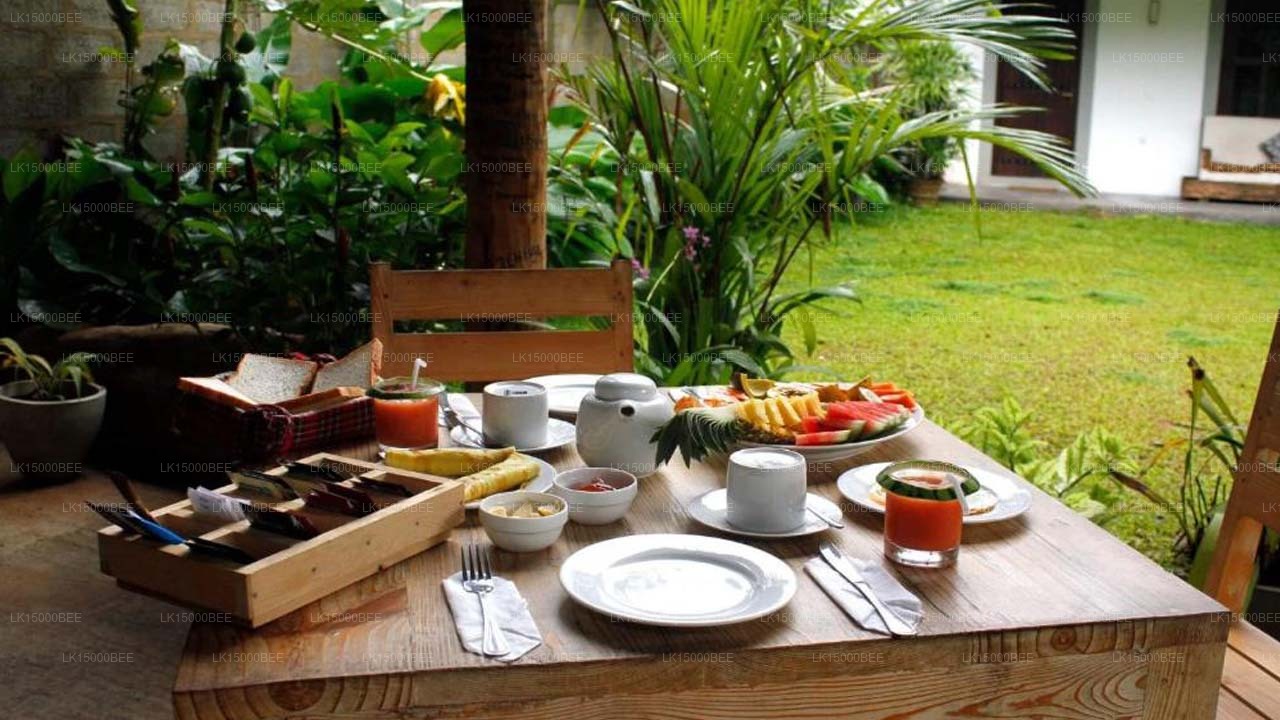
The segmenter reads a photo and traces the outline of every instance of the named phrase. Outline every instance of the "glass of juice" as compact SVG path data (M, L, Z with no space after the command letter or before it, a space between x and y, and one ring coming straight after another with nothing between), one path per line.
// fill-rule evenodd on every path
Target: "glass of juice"
M960 498L978 491L981 487L974 477L962 468L946 463L927 461L912 461L887 466L876 478L885 495L884 555L891 560L904 565L935 568L948 567L955 563L961 542L964 507Z
M382 449L418 449L435 447L438 443L439 394L444 391L444 385L438 381L420 378L415 385L409 377L396 377L383 380L374 385L367 393L373 400L376 438Z

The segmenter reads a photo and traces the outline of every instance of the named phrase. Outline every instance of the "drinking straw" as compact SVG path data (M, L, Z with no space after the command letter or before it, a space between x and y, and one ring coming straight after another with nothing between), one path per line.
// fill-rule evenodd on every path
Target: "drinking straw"
M416 358L414 362L411 381L411 390L416 390L416 385L418 381L419 373L420 369L425 369L429 363L421 358Z

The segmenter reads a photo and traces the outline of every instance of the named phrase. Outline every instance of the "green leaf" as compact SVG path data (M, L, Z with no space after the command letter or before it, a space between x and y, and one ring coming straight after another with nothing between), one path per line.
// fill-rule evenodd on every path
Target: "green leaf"
M5 198L8 202L13 202L25 191L41 179L42 174L39 170L40 158L31 148L25 147L3 165L3 187Z
M420 44L432 58L447 50L459 47L465 39L465 35L462 9L454 9L445 13L428 29L423 32L420 37Z

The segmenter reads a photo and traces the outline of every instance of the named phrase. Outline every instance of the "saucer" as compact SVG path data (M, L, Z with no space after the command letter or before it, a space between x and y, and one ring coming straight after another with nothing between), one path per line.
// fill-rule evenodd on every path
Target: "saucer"
M804 524L792 530L779 533L756 532L742 529L730 524L727 519L727 489L719 489L707 493L692 501L686 508L691 518L703 525L721 531L742 536L760 538L785 538L809 535L828 529L830 526L811 512L806 512ZM809 492L806 497L806 505L814 511L834 520L842 520L842 512L839 506L822 496Z
M517 452L528 454L533 453L544 452L559 448L574 442L576 437L576 429L572 423L554 418L548 418L547 438L543 444L531 447L516 447ZM473 433L462 426L457 426L450 431L450 437L455 444L466 447L481 448L487 447L484 443L482 438L476 437Z

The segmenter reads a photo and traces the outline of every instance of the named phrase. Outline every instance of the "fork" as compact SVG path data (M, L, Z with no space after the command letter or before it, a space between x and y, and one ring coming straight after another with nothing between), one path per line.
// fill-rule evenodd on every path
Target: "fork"
M462 583L464 590L477 595L480 603L482 619L482 640L481 647L483 655L498 657L507 655L510 651L507 641L486 598L495 589L488 552L477 545L468 544L462 550Z

